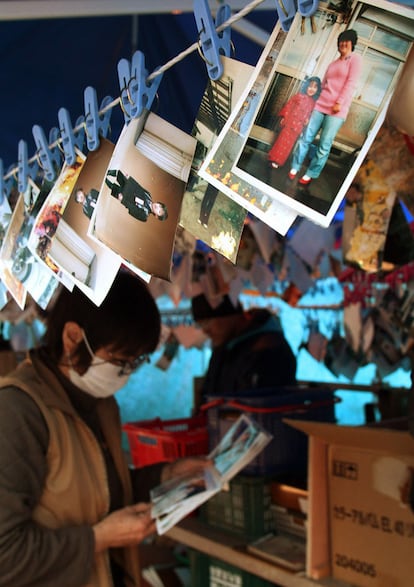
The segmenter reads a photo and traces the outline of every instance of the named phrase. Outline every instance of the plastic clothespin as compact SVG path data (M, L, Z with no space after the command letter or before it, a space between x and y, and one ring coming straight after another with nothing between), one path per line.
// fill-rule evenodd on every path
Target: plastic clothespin
M24 140L20 140L18 144L18 160L17 181L18 189L20 193L25 192L28 184L28 177L35 179L38 173L39 169L39 165L37 160L30 163L28 157L28 153L27 144Z
M61 139L66 164L70 166L76 162L76 156L75 147L82 151L85 137L84 118L83 116L79 116L74 129L72 125L69 112L64 108L60 108L58 112L58 116Z
M61 155L57 146L52 148L48 145L52 144L58 135L58 129L51 129L49 138L50 144L47 140L44 132L41 126L35 124L32 129L33 136L37 147L37 152L38 162L41 168L44 172L45 176L48 181L53 181L56 176L56 171L60 168L61 160Z
M112 110L110 109L101 114L100 111L104 110L113 100L111 96L106 96L101 103L100 110L98 110L98 104L96 90L92 87L88 86L84 92L85 122L85 130L87 147L89 151L95 151L99 146L100 140L100 136L106 137L109 129Z
M59 160L56 156L56 161L58 162L58 166L60 167L62 158L61 155L62 152L59 146L60 141L61 137L59 128L55 127L54 127L50 130L49 135L49 146L50 150L54 153L56 148L56 153L59 153Z
M231 52L231 28L232 27L228 26L221 31L217 33L220 40L220 53L228 57L230 56ZM216 14L215 23L215 27L216 29L222 25L230 18L231 14L231 6L224 4L221 4Z
M223 73L223 65L220 56L223 55L229 56L230 52L230 31L229 27L218 34L215 27L222 24L230 17L230 7L226 5L220 6L216 19L216 23L214 23L207 0L194 0L193 9L202 53L206 62L208 74L211 80L215 80L219 79Z
M318 8L319 4L319 0L297 0L298 2L298 10L301 16L305 17L309 17L313 15L316 11Z
M0 205L3 204L4 198L8 198L15 180L13 175L6 178L4 172L4 167L2 159L0 159Z
M120 94L121 107L124 113L125 121L127 124L131 118L137 118L141 115L144 108L149 110L151 106L158 89L163 73L156 76L151 82L147 82L148 72L145 66L145 55L140 51L136 51L133 55L131 64L127 59L121 59L118 64L118 76L121 95Z
M276 0L276 7L278 14L278 19L280 23L281 27L283 31L288 32L293 21L295 17L297 10L295 0Z

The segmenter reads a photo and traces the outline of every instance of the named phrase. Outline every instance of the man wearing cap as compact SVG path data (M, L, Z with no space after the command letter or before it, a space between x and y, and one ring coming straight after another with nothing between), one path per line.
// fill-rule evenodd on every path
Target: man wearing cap
M200 294L192 298L192 311L194 320L211 340L212 352L202 391L203 400L209 396L235 396L247 390L280 386L293 386L296 382L296 358L283 333L279 319L266 309L255 308L245 311L240 303L233 304L229 296L224 296L221 302L213 308L204 295Z

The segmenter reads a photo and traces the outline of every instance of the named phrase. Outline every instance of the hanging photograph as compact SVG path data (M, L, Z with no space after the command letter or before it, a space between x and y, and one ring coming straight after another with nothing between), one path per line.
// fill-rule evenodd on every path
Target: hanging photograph
M254 70L253 66L222 56L224 74L216 81L209 79L194 125L192 134L197 140L196 152L193 161L188 183L184 194L180 216L180 226L234 263L236 262L237 253L247 211L217 188L199 176L198 171L209 149L212 145L228 119L239 98Z
M183 196L190 170L196 144L195 139L156 115L145 111L139 118L133 119L124 128L118 140L101 188L97 204L90 223L88 234L121 256L128 263L149 274L168 280L170 276L174 241Z
M0 248L2 244L9 224L12 216L12 210L9 202L7 198L3 197L0 203Z
M85 270L83 259L79 257L78 252L80 248L90 249L87 243L83 244L78 236L70 242L67 238L64 243L55 237L60 221L83 166L86 158L81 152L77 149L75 163L69 166L65 162L58 177L38 213L28 240L28 246L32 253L38 257L56 276L67 288L73 289L74 285L73 278L80 279L85 282L88 278L89 272ZM73 261L69 277L67 272L62 271L59 262L68 258Z
M0 250L2 246L11 220L12 214L12 210L9 202L7 198L3 197L0 203ZM7 302L7 288L4 283L4 275L1 282L0 280L0 309L2 309ZM1 264L0 266L0 276L1 274Z
M45 201L51 185L44 185L41 190L29 177L28 185L26 191L20 194L15 205L0 252L1 264L1 276L11 295L22 310L25 309L27 293L29 293L33 299L42 309L46 308L57 287L59 282L54 275L30 250L27 245L30 234L32 230L40 203Z
M298 214L326 227L330 224L368 150L383 122L392 93L411 47L414 36L414 14L407 8L393 5L393 13L364 2L355 2L351 10L348 2L326 7L321 5L311 19L302 19L298 13L281 44L281 32L275 29L256 67L245 101L255 101L254 114L247 119L241 103L236 116L225 127L219 141L225 137L226 145L236 143L237 147L231 153L233 160L232 172L264 193L271 199L290 207ZM221 150L205 162L205 169L213 176L221 162ZM240 148L239 127L249 126Z
M244 144L247 139L250 126L259 105L261 96L267 79L263 78L263 87L258 91L246 91L251 87L252 79L256 80L257 66L249 78L249 82L227 120L210 150L206 153L198 173L200 177L209 183L209 193L220 191L240 206L264 222L284 237L297 216L296 212L272 198L248 179L242 178L233 167L234 163ZM287 35L277 26L274 33L277 39L274 43L274 50L267 62L268 74L278 53L279 49Z
M24 216L24 199L20 193L15 208L7 226L7 229L3 238L0 254L1 261L0 272L1 280L4 284L12 297L19 306L22 311L25 307L27 295L27 289L19 279L13 275L11 270L12 256L16 248L16 243Z
M12 209L8 200L5 196L0 204L0 251L3 246L3 244L9 228L12 216ZM5 268L3 263L0 264L1 291L0 293L3 294L3 290L9 291L5 284L6 280L9 281L11 280L10 271ZM25 302L25 298L20 294L19 299L23 303ZM3 305L3 295L1 295L2 303ZM14 281L12 285L13 288ZM16 300L18 304L20 303ZM7 302L7 295L6 300Z
M118 271L122 261L121 257L108 248L99 244L88 236L89 223L95 208L101 185L114 150L114 144L102 137L98 149L89 152L58 225L55 235L53 249L50 254L54 260L66 274L74 280L76 286L84 292L96 305L100 305L105 297ZM82 274L77 271L78 277L73 276L73 267L78 265L83 268Z

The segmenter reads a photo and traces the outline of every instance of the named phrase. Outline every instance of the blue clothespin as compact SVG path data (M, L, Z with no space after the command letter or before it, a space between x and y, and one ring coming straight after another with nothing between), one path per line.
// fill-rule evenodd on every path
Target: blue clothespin
M29 177L34 180L37 176L39 169L39 165L37 159L33 161L29 162L27 144L24 140L20 140L18 144L18 168L17 173L18 181L17 179L18 189L20 193L25 192L28 182Z
M53 127L49 132L49 148L51 152L55 153L59 153L59 161L56 154L56 161L58 161L58 167L60 167L62 162L62 151L59 146L61 141L61 137L59 128Z
M288 32L297 12L297 9L295 0L276 0L276 7L278 14L278 19L280 23L281 27L283 31Z
M158 89L163 73L158 75L151 81L147 83L148 72L145 66L145 55L140 51L136 51L133 55L131 65L127 59L121 59L118 64L118 75L120 90L120 99L121 107L124 113L125 121L127 124L131 118L137 118L141 115L144 108L149 110L151 106Z
M103 100L101 104L100 110L98 110L98 104L96 90L89 85L84 92L85 122L85 130L87 147L89 151L95 151L99 146L100 140L100 136L106 137L109 131L110 121L112 110L109 109L101 114L100 111L104 110L113 100L111 96L106 96Z
M319 4L319 0L298 0L298 10L301 16L305 17L309 17L313 15L316 11L318 8Z
M219 79L223 73L223 66L220 56L223 54L228 56L230 52L230 45L228 33L225 35L216 33L216 25L213 20L207 0L194 0L193 9L198 32L201 50L207 65L207 69L210 79L215 80ZM230 7L220 6L217 16L221 20L220 24L225 21L224 17L227 12L230 14Z
M50 142L47 141L45 134L41 126L35 124L32 128L33 137L37 147L37 152L38 162L44 173L47 180L52 181L56 178L56 171L60 169L61 161L61 155L57 145L54 147L49 147L55 141L59 131L55 128L50 131Z
M61 139L62 146L64 151L65 161L69 166L74 164L76 161L76 157L75 146L82 152L85 136L84 119L83 115L79 117L76 122L75 129L72 125L69 112L64 108L60 108L58 112L58 116Z
M8 198L15 180L13 174L6 178L4 172L4 167L2 159L0 159L0 205L3 204L4 198Z
M220 32L216 32L220 41L220 54L230 57L231 51L231 28L229 25ZM226 4L221 4L216 14L215 23L215 27L216 29L225 23L231 16L231 7Z

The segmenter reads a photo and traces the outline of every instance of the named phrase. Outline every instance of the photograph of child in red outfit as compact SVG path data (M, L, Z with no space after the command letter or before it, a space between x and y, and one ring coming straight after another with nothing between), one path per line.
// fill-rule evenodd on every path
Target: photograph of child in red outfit
M295 145L296 141L308 123L316 101L321 93L321 81L319 77L313 76L304 81L300 91L288 100L278 114L279 118L279 125L281 129L268 154L268 159L271 167L277 168L285 163Z

